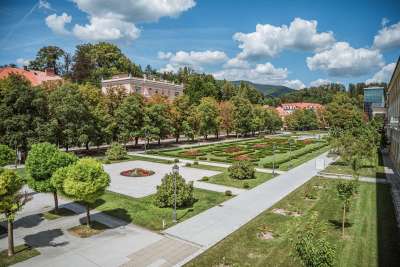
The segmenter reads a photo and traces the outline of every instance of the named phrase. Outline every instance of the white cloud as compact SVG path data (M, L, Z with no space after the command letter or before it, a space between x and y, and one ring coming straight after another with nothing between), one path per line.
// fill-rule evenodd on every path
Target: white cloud
M230 59L225 63L223 67L226 68L234 68L245 69L250 67L248 62L246 60L240 59L236 57Z
M239 47L243 50L238 54L239 58L245 59L255 57L271 57L275 56L285 49L305 50L308 51L325 49L331 46L335 41L335 39L332 32L317 32L317 21L313 20L304 20L300 18L295 18L290 25L275 26L270 24L256 24L256 31L248 34L239 32L234 34L233 39L239 42Z
M16 61L17 65L22 66L28 66L30 62L30 60L22 58L18 58Z
M65 28L65 24L70 23L72 19L73 18L64 12L62 15L58 16L55 14L49 15L45 20L46 24L51 30L57 34L65 35L71 33L66 29Z
M293 89L297 90L305 88L305 86L303 82L297 79L295 80L289 80L285 81L282 85L286 86Z
M138 38L140 34L140 30L132 23L127 22L117 19L108 18L90 17L90 23L83 26L76 24L73 29L74 35L80 39L84 40L95 41L116 40L125 38L130 40L134 40Z
M123 39L131 41L139 37L140 31L136 26L137 23L150 22L156 21L163 17L177 17L183 12L195 6L195 0L189 0L122 0L118 1L100 0L73 0L79 9L88 14L89 23L83 25L75 24L72 33L78 38L82 40L96 41L109 40L116 40ZM71 20L63 22L60 18L57 22L54 20L60 17L55 16L49 25L46 18L46 23L55 33L64 34L67 32L64 27L65 23L69 23Z
M378 50L373 50L365 48L360 48L356 49L352 47L346 42L337 42L331 49L320 52L311 57L307 57L307 65L310 70L323 70L332 76L344 76L348 77L352 76L355 77L370 73L372 70L383 66L383 58L381 54Z
M217 79L224 79L232 81L240 80L244 80L262 84L283 85L296 89L300 89L305 87L303 83L299 80L287 80L288 72L287 68L277 68L273 66L270 62L263 64L257 64L253 67L248 66L247 68L227 68L213 73L213 76Z
M379 31L377 35L375 35L374 40L373 47L382 50L395 48L400 47L400 22L397 23L392 25L388 27L386 25L380 30Z
M39 0L38 7L40 9L49 10L54 11L54 9L52 9L51 5L48 1L44 0Z
M382 68L382 69L375 73L371 79L366 80L366 82L367 84L372 83L378 83L385 82L389 82L395 68L396 64L397 63L391 63L386 65Z
M310 81L310 86L313 87L317 87L319 86L334 83L330 80L324 79L318 78L320 79L315 80L311 82Z
M205 51L192 51L188 52L184 51L179 51L175 53L169 52L163 52L161 50L158 54L158 57L163 60L168 60L169 62L167 66L161 69L161 71L166 71L166 70L175 72L181 67L187 66L200 71L202 70L202 66L207 65L212 65L219 64L226 61L228 58L224 52L220 51L213 51L207 50Z

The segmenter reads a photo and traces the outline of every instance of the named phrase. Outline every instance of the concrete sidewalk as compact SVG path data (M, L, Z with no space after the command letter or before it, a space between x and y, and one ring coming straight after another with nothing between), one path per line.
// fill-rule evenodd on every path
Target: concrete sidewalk
M327 153L323 154L289 171L254 188L238 195L238 196L204 212L168 229L163 232L166 234L199 245L205 250L218 242L245 224L289 194L293 191L318 174L316 167L316 159L324 159L326 165L334 161L327 157Z

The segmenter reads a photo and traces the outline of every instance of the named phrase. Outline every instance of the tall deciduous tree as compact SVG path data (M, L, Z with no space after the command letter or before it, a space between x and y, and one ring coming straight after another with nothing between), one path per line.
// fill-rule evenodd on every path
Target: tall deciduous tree
M253 110L252 109L252 105L249 100L246 99L241 97L233 97L231 100L233 107L233 111L234 129L237 135L238 134L245 135L251 131L252 127L251 123L253 115L252 114Z
M15 159L15 151L11 149L11 148L6 145L0 144L0 167L10 163Z
M14 255L14 248L13 225L14 220L16 214L26 202L27 198L22 195L20 191L25 183L25 180L13 171L9 170L5 170L0 168L0 213L4 214L7 220L8 224L8 256Z
M219 103L219 116L221 120L221 128L225 130L227 137L231 131L232 132L234 128L233 111L233 106L231 102L229 101L223 101Z
M189 99L185 94L174 99L173 103L171 107L171 120L173 132L175 136L176 140L177 144L178 143L180 136L184 131L184 128L190 115L190 104Z
M50 68L54 70L56 74L60 74L62 73L64 68L63 63L59 60L65 56L65 51L60 48L56 46L45 46L39 50L34 60L30 62L29 67L31 69L42 71L46 69L46 68Z
M91 158L83 158L74 164L57 170L53 175L51 179L53 186L63 195L68 198L78 201L82 201L86 207L86 222L88 227L91 227L90 212L90 204L92 203L103 194L110 183L110 176L105 172L101 163Z
M72 154L60 151L55 145L48 143L37 143L39 144L34 144L29 152L25 165L28 178L28 183L31 188L38 192L48 193L52 193L54 198L55 209L57 212L58 206L58 201L57 190L52 184L50 180L51 177L56 170L60 168L65 167L77 161L77 157Z
M197 107L197 113L199 117L200 127L200 132L207 140L207 136L211 133L215 133L218 138L218 133L220 121L219 113L218 109L218 105L214 98L208 97L206 97L201 99L200 103Z
M145 109L145 113L144 126L143 130L146 130L149 135L151 139L157 139L159 144L161 143L161 139L166 138L170 134L172 130L170 110L170 107L166 99L160 96L154 95L149 101Z

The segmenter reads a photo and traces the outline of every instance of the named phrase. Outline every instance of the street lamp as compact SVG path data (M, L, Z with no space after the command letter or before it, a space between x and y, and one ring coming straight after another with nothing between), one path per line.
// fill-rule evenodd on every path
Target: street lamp
M172 169L174 176L173 174L174 178L174 203L173 218L173 222L175 223L177 222L176 205L176 179L178 174L179 176L179 166L176 164L175 163Z
M275 174L275 152L276 146L274 142L273 147L273 168L272 173L274 177Z
M144 147L145 152L146 154L147 145L148 131L146 128L144 131L145 140Z

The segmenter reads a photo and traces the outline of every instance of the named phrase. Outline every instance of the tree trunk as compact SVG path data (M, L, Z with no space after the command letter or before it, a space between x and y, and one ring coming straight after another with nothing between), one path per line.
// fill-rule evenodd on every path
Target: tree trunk
M86 206L86 211L87 223L87 227L91 228L89 227L91 227L90 212L90 208L88 203Z
M175 139L176 137L176 143L180 142L179 141L179 135L180 134L176 135Z
M230 131L226 130L226 135L227 139L229 136L229 132Z
M58 196L56 191L54 191L53 194L54 199L55 209L57 212L58 208Z
M345 224L346 208L346 203L344 203L343 207L343 211L342 226L342 236L344 239Z
M204 136L205 138L206 141L208 136L207 135L207 134Z
M89 150L89 142L86 142L86 150Z
M135 137L135 146L139 145L138 144L139 137Z
M13 221L9 219L7 220L8 222L8 256L13 256L14 254L14 245L13 228Z
M161 138L159 138L158 141L158 145L162 144L161 143Z

